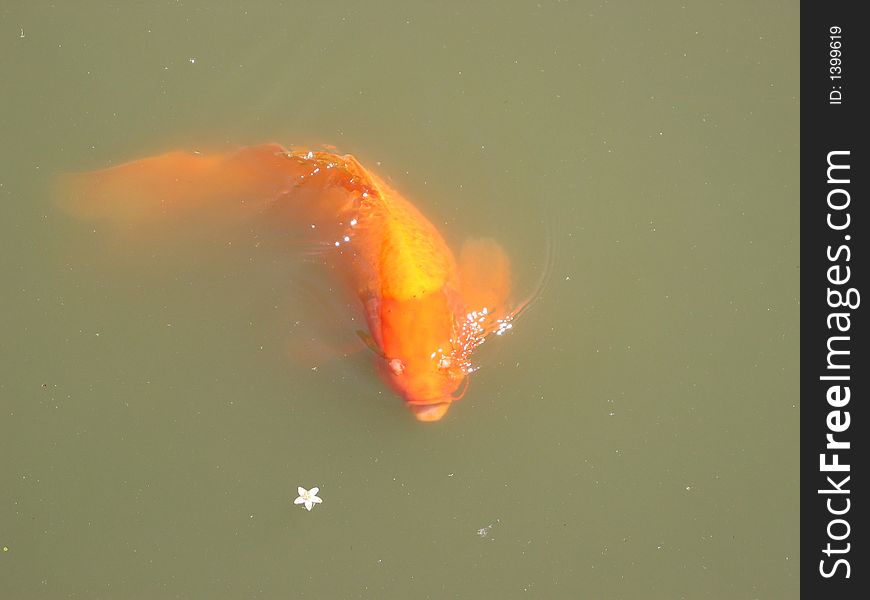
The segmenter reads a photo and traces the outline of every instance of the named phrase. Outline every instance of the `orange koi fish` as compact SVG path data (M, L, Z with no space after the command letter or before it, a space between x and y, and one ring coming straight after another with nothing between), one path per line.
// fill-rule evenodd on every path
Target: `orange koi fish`
M474 371L469 356L492 332L499 335L510 329L516 310L507 310L511 286L510 264L501 246L489 239L467 241L456 258L435 226L408 200L350 155L285 149L276 143L244 148L232 154L197 154L174 152L134 161L106 170L68 176L61 185L64 208L81 218L104 219L132 233L158 224L168 218L206 219L226 223L258 220L279 228L318 235L324 261L360 301L369 331L361 336L375 353L378 371L421 421L438 421L465 392L469 374Z

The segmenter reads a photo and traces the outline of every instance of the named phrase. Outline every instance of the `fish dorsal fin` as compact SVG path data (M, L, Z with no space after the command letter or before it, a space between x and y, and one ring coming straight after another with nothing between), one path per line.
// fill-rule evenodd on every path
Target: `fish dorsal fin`
M488 317L484 327L487 334L495 325L495 320L506 317L506 308L511 291L512 281L510 263L506 254L498 243L489 238L467 239L461 249L458 263L461 295L467 310L481 312L485 307Z

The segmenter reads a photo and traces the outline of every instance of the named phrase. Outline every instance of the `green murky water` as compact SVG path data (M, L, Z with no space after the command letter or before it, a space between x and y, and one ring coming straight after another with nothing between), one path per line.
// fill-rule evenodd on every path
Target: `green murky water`
M4 2L0 8L0 299L0 598L795 598L798 593L798 3L565 2L411 3L206 2L116 3ZM470 234L497 237L513 258L521 285L531 288L549 247L556 255L548 286L511 335L481 349L469 393L439 424L420 424L383 386L363 353L321 358L291 352L296 311L313 302L291 284L292 267L245 249L159 273L160 248L124 269L80 248L81 226L53 208L50 189L56 175L177 148L230 147L264 142L334 145L388 176L455 242ZM308 512L293 504L297 486L319 486L323 504Z

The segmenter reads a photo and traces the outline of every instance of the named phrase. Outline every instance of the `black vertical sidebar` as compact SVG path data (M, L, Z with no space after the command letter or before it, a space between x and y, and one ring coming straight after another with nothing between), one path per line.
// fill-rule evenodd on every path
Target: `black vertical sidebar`
M867 317L870 292L865 285L870 264L866 251L870 225L868 186L867 112L870 108L866 82L870 69L866 53L870 22L858 16L863 3L816 1L801 4L801 188L801 549L801 593L804 597L842 600L870 597L870 563L867 550L870 534L867 530L868 494L857 491L870 489L870 478L863 460L866 449L870 370Z

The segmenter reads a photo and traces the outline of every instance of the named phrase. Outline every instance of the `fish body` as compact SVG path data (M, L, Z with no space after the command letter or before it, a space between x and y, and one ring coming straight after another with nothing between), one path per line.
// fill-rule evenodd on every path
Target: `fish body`
M222 155L199 155L176 152L130 162L110 169L72 176L65 181L62 195L67 210L87 218L105 218L134 228L173 216L206 214L219 221L256 220L313 231L328 266L360 301L369 331L364 336L374 352L378 373L405 401L419 421L437 421L462 394L472 367L469 356L491 334L509 330L512 313L505 311L511 286L510 266L501 246L489 239L467 241L457 258L435 226L409 201L376 174L362 166L352 155L285 149L273 143Z

